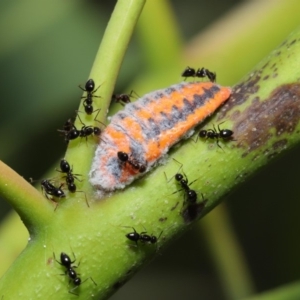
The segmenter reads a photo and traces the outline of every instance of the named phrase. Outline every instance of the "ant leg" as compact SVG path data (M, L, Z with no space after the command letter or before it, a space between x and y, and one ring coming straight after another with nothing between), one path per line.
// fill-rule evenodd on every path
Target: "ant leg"
M217 137L216 139L216 143L219 148L224 152L225 152L223 148L221 147L219 143L219 139Z
M125 228L130 228L134 230L135 233L137 233L137 232L134 227L130 226L121 226Z
M56 203L56 205L54 209L54 213L55 212L59 205L57 202L52 201L55 203Z
M77 286L74 287L68 291L69 293L74 295L78 296L80 295L73 292L73 291L79 287Z
M213 129L214 133L217 133L218 132L214 124L213 125Z
M141 97L133 90L132 89L129 95L129 97L137 98L137 99Z
M86 89L82 88L80 84L78 87L83 91L86 92Z
M99 123L105 127L108 126L102 122L98 120L97 119L98 114L100 113L101 109L100 108L96 110L92 113L98 112L97 113L94 119L94 121L95 121Z
M78 192L84 193L87 206L90 208L90 206L87 199L86 193L83 191L75 191Z
M92 277L87 278L92 280L91 281L95 284L94 285L98 286L97 285L97 284L93 279Z
M53 256L55 261L61 265L64 265L62 263L57 260L54 252L53 251Z
M82 121L78 113L80 111L77 111L77 116L80 122L83 126L84 128L85 126L85 125Z
M219 132L221 131L220 126L222 124L226 122L224 121L218 124L218 128Z
M95 89L97 90L92 91L92 94L96 92L100 87L102 85L100 85ZM101 98L101 96L96 96L92 95L95 97Z

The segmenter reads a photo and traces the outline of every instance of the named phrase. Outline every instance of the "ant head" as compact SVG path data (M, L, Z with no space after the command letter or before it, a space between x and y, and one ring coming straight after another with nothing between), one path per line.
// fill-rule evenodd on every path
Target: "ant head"
M63 158L60 162L60 168L63 173L67 173L71 171L71 169L69 163L64 159Z
M60 257L61 263L62 265L67 267L71 265L72 263L71 259L70 258L66 253L62 252L61 251Z
M181 76L184 77L190 77L194 76L196 72L195 73L195 69L191 68L189 66L187 67L186 68L182 73Z
M199 137L203 138L207 136L207 130L200 130L199 133Z
M221 129L220 132L220 137L223 138L231 138L233 134L233 131L228 129Z
M176 174L175 175L175 180L179 182L180 181L185 177L181 174L179 173L178 173Z
M98 127L94 127L93 129L94 135L99 136L101 133L101 129Z
M94 79L90 79L86 82L85 87L86 91L88 92L92 92L94 90L95 84L93 80Z
M150 239L150 243L153 244L157 243L158 238L155 236L151 236Z
M64 192L61 188L63 184L59 187L57 189L56 187L54 191L53 196L60 198L62 198L66 196Z
M140 236L136 231L129 233L125 235L129 240L136 242L139 240Z
M127 153L122 151L118 151L117 154L118 157L120 161L124 162L128 161L128 157L129 158Z
M146 165L142 164L139 166L139 172L142 173L146 171Z

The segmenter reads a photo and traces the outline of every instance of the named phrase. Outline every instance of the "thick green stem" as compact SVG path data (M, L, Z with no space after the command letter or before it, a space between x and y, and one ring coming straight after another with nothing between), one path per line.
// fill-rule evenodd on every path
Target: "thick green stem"
M160 1L149 1L137 27L141 46L145 57L147 70L151 72L155 72L156 76L162 77L159 73L164 73L177 61L181 58L183 44L180 36L179 35L180 30L179 29L175 19L175 14L172 9L170 1L162 0ZM139 75L143 76L144 72ZM164 41L161 45L160 41Z
M243 300L283 300L281 299L290 300L295 300L299 299L300 291L300 282L298 281L293 283L284 285L277 288L273 290L264 292L263 293L252 296L251 297L243 298Z
M0 160L0 195L5 198L14 208L18 213L26 226L30 232L31 230L32 235L35 230L36 225L46 224L50 221L50 217L52 213L54 208L49 201L45 201L44 197L29 183L22 177L6 165Z
M119 0L116 5L114 11L108 24L96 57L89 77L94 80L96 85L95 89L100 86L94 94L100 98L93 97L95 110L101 109L96 119L106 124L106 117L117 77L131 37L146 0ZM95 148L95 142L88 140L89 148L85 143L78 139L70 142L66 156L67 160L71 162L76 162L76 171L80 174L88 174ZM80 117L84 124L99 126L99 122L94 120L96 113L89 115L82 113ZM87 180L86 179L81 187L85 190L91 190ZM82 103L78 111L85 112ZM78 119L76 125L80 128L82 125Z
M76 291L79 300L94 296L103 299L116 290L143 265L151 259L163 247L175 237L183 233L195 221L207 213L220 202L223 196L274 158L300 141L297 131L300 112L298 87L299 69L292 71L292 66L299 60L300 54L298 41L300 34L297 30L285 43L264 61L247 78L234 88L233 95L215 117L215 124L225 121L221 128L234 128L234 140L227 143L219 142L223 149L218 148L215 141L199 142L195 143L191 140L184 141L170 152L170 158L174 158L183 164L183 170L191 181L196 180L191 187L198 191L198 202L189 206L183 205L183 192L173 193L179 189L174 180L165 181L165 173L169 179L178 171L178 164L171 159L125 189L101 201L93 201L94 197L86 179L82 186L89 189L90 208L86 205L82 195L69 196L52 215L51 223L47 226L39 226L36 230L36 234L22 254L2 279L0 283L0 290L5 298L43 299L49 295L56 299L67 299L75 296L69 293L68 278L60 275L65 269L54 260L53 251L57 259L62 251L72 256L72 251L76 255L78 270L83 281L87 279ZM72 143L70 147L71 151L68 158L76 158L76 171L86 175L89 163L82 160L89 151L87 145ZM124 226L134 227L138 232L144 231L160 237L157 244L135 244L126 239L125 235L132 230ZM23 278L30 274L30 283ZM141 5L141 1L131 1L137 5ZM108 96L103 90L103 99ZM97 285L88 278L93 278Z
M79 295L79 299L86 299L86 295L104 298L115 290L112 286L95 275L103 258L103 252L100 259L95 250L102 244L102 235L99 231L99 227L106 231L112 226L105 220L105 227L98 223L99 218L104 220L101 209L89 208L85 203L85 195L90 202L89 191L91 189L85 176L83 183L78 183L79 190L86 187L87 195L80 193L68 195L68 201L62 201L55 211L48 200L43 198L40 194L16 174L6 176L8 168L3 168L2 177L2 195L9 199L15 205L16 209L25 220L30 220L25 224L35 232L31 237L30 243L2 279L0 285L0 295L6 298L17 299L44 298L50 295L59 299L65 299L75 297L67 291L73 286L68 287L68 278L59 275L65 271L54 259L53 252L58 259L61 252L66 252L72 257L73 249L83 266L78 272L82 278L83 284L76 291ZM100 87L95 95L97 96L101 94L101 98L94 97L95 106L102 108L99 119L103 121L107 111L116 79L131 36L146 0L119 0L109 23L90 76ZM91 160L94 152L94 147L88 147L86 143L76 141L70 143L67 155L66 155L71 164L76 163L74 169L75 173L87 174L90 167ZM80 117L87 126L93 120L94 116L84 116ZM21 276L26 273L31 275L31 284ZM90 280L83 282L92 275L94 280L102 284L97 286ZM110 235L105 244L110 244L114 240L114 236ZM40 209L48 206L48 216ZM37 197L40 203L33 203ZM88 256L89 263L84 264ZM107 269L105 264L102 269ZM38 223L39 218L43 221ZM90 244L91 239L95 242ZM114 272L113 268L109 269Z
M225 205L221 204L199 223L199 227L201 226L201 231L205 236L207 241L210 254L214 259L216 269L220 277L224 292L227 296L227 299L240 299L243 297L254 293L254 283L253 283L250 275L250 271L246 263L246 260L234 234L234 230L231 226L231 224Z

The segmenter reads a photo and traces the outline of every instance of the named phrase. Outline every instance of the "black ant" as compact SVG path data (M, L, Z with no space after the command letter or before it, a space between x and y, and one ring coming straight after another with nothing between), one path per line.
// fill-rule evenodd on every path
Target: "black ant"
M56 203L56 207L55 207L54 211L57 209L58 205L58 204L54 199L55 196L57 198L62 198L66 197L64 191L60 188L64 185L62 183L59 187L55 187L48 179L43 179L41 182L41 188L42 192L46 197L46 198L51 200ZM48 197L50 196L48 195L53 196L53 197Z
M80 277L78 277L79 273L77 273L74 269L78 267L80 263L79 262L78 266L72 266L72 264L74 264L76 260L74 253L73 254L75 259L72 262L71 258L66 254L67 253L61 252L60 257L60 261L58 261L55 257L55 253L53 253L55 260L61 265L66 268L65 273L60 275L68 275L69 279L69 283L72 280L75 287L70 290L69 289L69 293L76 295L79 295L74 293L73 292L73 291L90 278L93 282L96 286L97 285L91 277L88 278L83 281L82 281Z
M45 195L47 199L51 199L52 200L54 199L51 197L49 198L49 195L52 196L59 198L61 198L65 197L65 194L61 188L63 185L62 183L59 187L55 187L48 179L43 179L41 182L41 189L42 191Z
M60 170L57 170L57 171L62 173L66 173L66 175L64 178L66 179L66 183L70 192L76 192L76 186L74 182L75 180L76 179L80 181L77 177L78 176L82 176L78 174L73 174L72 169L69 164L65 159L62 159L60 163Z
M161 232L159 236L159 237L157 237L153 235L148 235L146 231L139 233L138 234L134 227L128 227L133 229L133 232L129 233L125 235L128 239L135 242L137 246L137 242L139 241L143 243L154 244L156 244L161 235L163 233ZM127 227L128 226L125 226L123 227Z
M199 68L196 73L196 77L201 78L207 77L211 82L215 82L216 80L216 73L214 72L212 72L205 68L201 68L201 69Z
M195 69L188 67L187 67L180 76L185 77L185 79L189 77L194 77L203 78L207 77L211 82L215 82L216 80L216 73L214 72L212 72L205 68L198 68L197 72Z
M130 157L126 152L120 151L116 153L120 161L124 163L128 162L133 168L137 170L141 173L145 172L147 167L146 164L141 163L141 162L134 158L133 159L131 154Z
M190 183L188 183L188 179L186 175L184 174L183 176L181 173L177 173L176 175L175 173L175 180L180 184L182 189L177 191L172 194L174 194L182 190L185 192L185 202L187 202L190 204L192 204L196 202L197 200L197 194L195 190L190 189L190 187L189 187L192 183L196 181L197 180L195 180Z
M91 126L87 126L82 123L84 125L80 128L82 129L77 129L77 128L74 124L72 125L71 126L69 122L70 118L65 124L63 130L58 130L58 131L63 133L65 137L65 141L68 142L71 140L73 140L79 137L86 137L86 138L91 135L100 136L101 134L101 130L99 127ZM66 128L70 130L65 130Z
M131 102L130 98L134 97L133 94L134 93L136 94L133 90L129 93L131 94L113 94L112 96L112 100L115 100L115 102L119 103L124 106L127 104Z
M64 173L67 175L63 177L66 179L66 184L68 188L68 189L71 193L80 192L84 193L85 195L87 205L89 208L88 200L87 202L86 194L82 191L77 191L77 188L75 183L75 179L79 181L82 181L78 179L77 176L82 176L79 174L73 174L73 169L71 168L69 163L64 159L62 159L60 163L60 170L56 170L59 172Z
M205 130L204 129L200 130L198 135L201 139L202 138L216 139L216 142L219 148L223 150L219 143L219 139L226 140L232 140L233 131L228 129L220 129L220 125L219 123L218 128L217 130L213 124L213 129L209 129ZM222 121L221 125L223 123Z
M191 189L190 186L190 185L194 183L197 179L189 183L188 179L185 173L183 171L183 174L179 173L179 170L182 169L182 165L183 166L180 162L173 158L173 160L180 164L181 165L179 169L175 175L171 177L171 179L167 181L169 182L174 177L176 181L180 184L181 188L181 189L174 192L172 193L174 194L183 190L185 194L184 203L183 203L184 205L187 201L188 204L192 204L196 202L198 197L197 198L197 193L196 191ZM165 175L165 176L167 180L166 173Z
M74 120L70 118L65 122L65 123L63 127L63 131L67 132L71 131L74 127Z
M101 133L101 129L99 127L91 126L86 126L84 124L79 133L80 138L81 137L86 137L86 138L91 135L94 134L92 135L99 136Z
M194 203L188 204L183 210L182 208L181 214L186 223L190 223L191 222L201 215L202 212L208 200L204 198L204 196L201 192L202 201L201 201L198 203Z
M68 142L71 140L75 139L78 137L79 137L80 132L76 127L74 124L74 120L70 118L64 123L63 129L58 129L57 131L63 134L65 138L65 141Z
M86 82L85 87L86 88L82 88L79 84L79 88L84 91L88 93L87 94L86 96L82 96L81 98L85 98L84 102L83 100L83 105L86 113L89 115L90 115L94 112L93 105L93 97L102 98L99 96L93 95L98 89L100 86L100 84L96 90L94 90L95 86L94 80L92 79L90 79Z

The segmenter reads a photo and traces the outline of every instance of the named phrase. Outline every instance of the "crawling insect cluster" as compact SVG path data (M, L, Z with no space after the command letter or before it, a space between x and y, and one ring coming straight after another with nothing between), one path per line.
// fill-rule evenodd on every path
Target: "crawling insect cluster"
M77 111L78 119L82 127L75 126L73 118L67 120L62 129L57 130L67 143L80 138L95 138L98 144L91 170L89 175L91 183L101 197L118 189L123 189L133 181L151 170L168 151L172 146L184 138L190 137L194 130L205 118L209 116L221 105L227 100L231 92L230 88L222 87L216 84L216 73L212 72L205 68L195 69L188 67L182 73L183 78L208 78L209 82L183 82L164 89L147 94L132 104L131 99L137 94L132 91L128 94L114 94L111 99L125 107L113 117L109 125L103 128L84 124ZM77 185L82 175L73 173L73 166L64 158L60 162L58 171L61 175L59 185L52 179L42 179L41 188L46 198L55 202L55 211L61 199L67 197L68 193L83 193L87 207L90 205L85 192L77 189ZM175 181L179 186L179 190L172 193L182 192L184 196L182 203L183 207L191 207L198 203L198 193L190 187L195 181L190 182L184 172L178 172L174 175ZM65 252L61 252L60 261L55 259L64 269L63 275L67 275L74 287L68 291L73 294L76 288L89 279L96 285L95 281L90 277L82 281L76 269L80 266L75 264L76 258L72 261ZM87 94L82 97L84 110L87 115L96 113L95 122L100 109L94 109L94 98L102 98L95 94L101 86L95 87L95 81L89 78L84 87L78 86ZM215 140L218 147L222 149L220 142L232 140L233 131L229 129L221 129L219 125L210 129L202 129L198 132L196 141L201 138ZM137 247L139 243L146 244L157 244L162 232L158 235L148 234L146 230L138 233L134 227L130 227L133 231L124 235L129 241L134 242ZM205 197L201 193L203 202Z

